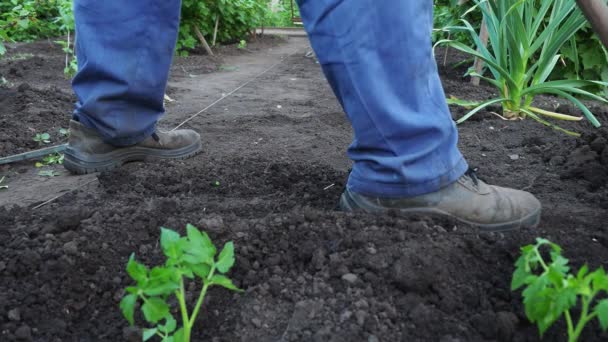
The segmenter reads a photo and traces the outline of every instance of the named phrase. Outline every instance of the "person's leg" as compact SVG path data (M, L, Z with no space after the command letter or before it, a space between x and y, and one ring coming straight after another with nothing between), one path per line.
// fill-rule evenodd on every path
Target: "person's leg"
M181 0L152 1L148 0L131 0L127 1L113 0L74 0L74 11L76 26L76 52L79 65L79 70L73 81L73 88L78 100L74 116L76 120L100 133L106 142L116 146L126 146L135 144L143 140L154 132L157 121L164 112L163 98L178 32Z
M348 183L349 189L367 195L379 195L392 197L413 196L435 191L453 182L463 175L468 167L457 147L458 134L449 112L432 54L431 38L433 5L431 0L407 1L373 0L301 0L300 4L301 12L313 46L327 78L352 123L355 137L348 153L354 164Z
M201 149L200 135L191 130L177 130L170 132L156 131L156 123L164 111L163 100L179 28L181 0L156 1L148 0L131 0L127 1L111 0L74 0L74 9L77 39L76 48L79 70L73 81L73 88L78 100L70 127L71 133L65 156L64 166L70 171L76 173L85 173L108 170L133 160L180 159L190 157Z
M458 134L447 105L432 53L431 34L433 19L433 0L405 1L375 0L299 0L300 10L313 47L328 81L351 121L354 131L354 140L347 152L354 163L346 189L340 200L342 210L362 210L377 212L393 209L408 212L434 213L452 217L488 230L503 230L537 225L540 218L540 204L530 193L490 186L478 180L468 167L457 147Z

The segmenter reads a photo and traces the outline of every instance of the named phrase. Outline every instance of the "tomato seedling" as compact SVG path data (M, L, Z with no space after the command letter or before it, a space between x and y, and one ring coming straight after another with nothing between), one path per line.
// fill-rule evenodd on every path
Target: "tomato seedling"
M525 287L522 293L526 314L529 320L537 325L541 336L563 315L567 324L569 342L577 341L587 323L597 318L603 331L608 330L608 301L605 297L608 292L608 276L602 267L590 273L587 265L583 266L576 275L570 273L569 260L562 256L560 246L545 239L537 238L537 244L521 247L522 254L516 262L516 269L513 275L511 287L513 291ZM574 323L571 311L579 302L581 303L579 321ZM550 261L544 259L541 253L544 246L549 248Z
M217 251L209 236L192 225L187 224L187 236L183 237L173 230L161 228L160 242L163 253L167 258L164 266L156 266L151 269L136 261L134 255L131 256L127 265L127 271L131 278L136 281L136 285L126 288L127 295L121 300L120 307L123 314L130 324L134 325L134 317L135 305L139 300L142 304L141 308L144 317L153 327L143 330L143 340L146 341L155 336L159 336L163 342L189 342L192 330L209 287L214 286L221 286L234 291L240 291L225 274L231 269L235 262L234 253L234 246L232 242L227 242L222 250L216 258ZM186 295L184 278L192 280L199 277L203 285L193 311L189 312L186 303ZM168 298L174 295L179 305L181 315L182 325L178 330L176 321L170 312Z
M50 143L50 134L48 133L37 133L33 139L36 142L38 142L38 144L42 145L43 143L46 144Z
M63 164L64 159L64 155L59 153L55 153L47 156L43 158L42 162L37 162L36 161L35 166L39 168L45 166L57 164Z

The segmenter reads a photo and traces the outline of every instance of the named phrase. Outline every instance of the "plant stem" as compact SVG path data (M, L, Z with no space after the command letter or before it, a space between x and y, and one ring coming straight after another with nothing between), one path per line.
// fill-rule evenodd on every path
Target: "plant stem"
M594 313L589 316L589 305L595 295L594 293L591 297L587 298L582 297L582 305L581 314L578 322L576 328L571 336L569 330L569 342L576 342L580 336L581 333L586 324L598 314Z
M209 287L209 282L213 276L215 272L215 265L213 265L207 277L208 278L202 281L204 281L204 285L197 302L190 320L188 330L190 330L193 326L195 322L197 316L199 312L201 306L204 300L206 294ZM190 340L185 340L188 341Z
M537 247L535 250L535 254L536 254L542 267L543 267L544 271L548 271L549 268L548 267L544 261L544 260L541 255Z
M186 294L184 286L183 277L180 280L180 290L176 292L176 297L178 298L180 306L180 310L182 315L182 319L184 330L184 341L190 341L190 332L191 328L189 322L188 312L185 300L185 296Z
M566 311L565 313L565 317L567 324L567 331L569 338L569 342L570 340L570 336L573 336L574 332L574 329L572 319L569 311Z

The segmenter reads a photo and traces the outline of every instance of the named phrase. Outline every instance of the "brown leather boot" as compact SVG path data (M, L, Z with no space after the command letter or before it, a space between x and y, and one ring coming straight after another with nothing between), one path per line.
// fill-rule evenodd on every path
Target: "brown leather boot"
M485 231L504 231L522 228L530 228L535 227L540 223L541 209L541 203L530 193L518 190L489 185L478 179L473 171L469 171L452 184L436 192L408 198L387 198L367 196L347 190L342 194L339 205L342 210L347 211L361 210L368 212L383 212L391 210L407 213L436 214L453 218L457 220L477 227Z
M202 146L199 134L192 130L177 130L169 132L158 131L138 144L126 147L115 147L104 142L101 137L95 130L88 128L73 119L70 123L70 134L68 146L65 152L64 165L66 169L73 173L84 174L111 170L127 162L134 161L145 161L161 159L185 159L194 155L201 150Z

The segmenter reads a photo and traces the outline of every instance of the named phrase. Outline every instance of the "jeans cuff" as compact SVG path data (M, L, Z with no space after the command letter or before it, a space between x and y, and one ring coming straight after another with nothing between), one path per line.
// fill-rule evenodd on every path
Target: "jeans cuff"
M464 158L461 158L454 167L443 174L433 179L423 183L413 184L385 183L371 182L356 178L351 175L348 180L347 188L351 191L364 195L377 197L392 198L412 197L435 192L451 184L459 179L468 169L468 165Z

